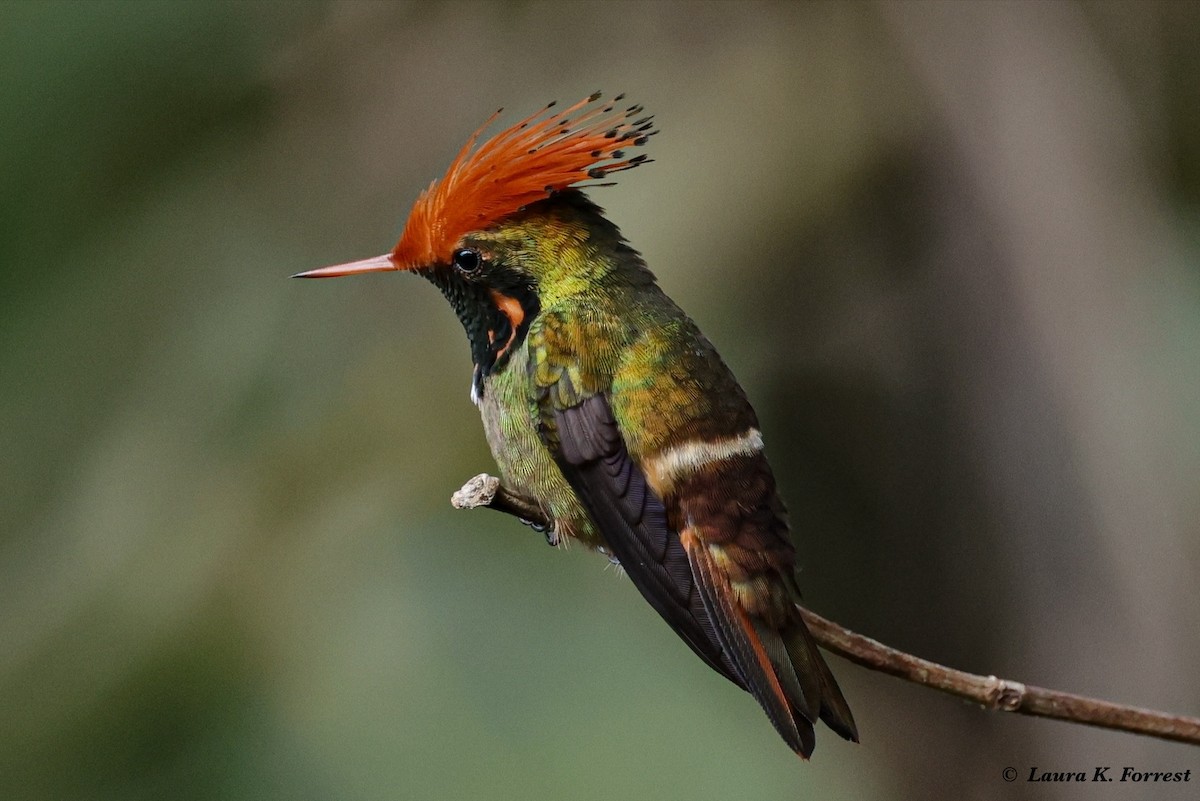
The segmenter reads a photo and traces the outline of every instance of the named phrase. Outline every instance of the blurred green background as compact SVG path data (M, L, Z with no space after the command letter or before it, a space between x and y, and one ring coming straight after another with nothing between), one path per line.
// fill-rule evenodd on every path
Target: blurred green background
M1200 603L1200 3L276 3L0 3L0 110L0 799L927 799L1096 798L1091 786L1006 785L1004 767L1086 770L1101 764L1200 773L1198 749L988 712L831 659L858 717L864 743L852 747L823 730L810 765L790 755L752 700L702 665L601 557L547 548L538 535L495 513L452 511L447 498L467 477L492 467L468 392L470 360L457 320L431 286L393 274L330 282L287 281L289 273L388 250L414 198L497 105L522 115L550 100L623 90L658 116L653 165L593 194L720 348L756 402L801 549L801 581L813 609L895 646L965 669L1177 712L1200 713ZM1111 798L1195 798L1195 785L1101 788Z

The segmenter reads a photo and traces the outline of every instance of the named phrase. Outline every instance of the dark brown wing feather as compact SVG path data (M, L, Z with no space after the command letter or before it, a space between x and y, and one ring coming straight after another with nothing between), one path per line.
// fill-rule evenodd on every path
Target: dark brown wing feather
M735 665L726 657L692 574L689 561L676 533L669 529L664 504L648 486L644 474L631 460L606 400L597 394L570 408L554 412L559 447L555 459L635 586L675 631L708 665L740 686L746 686Z
M679 507L671 514L629 454L606 397L595 394L568 408L556 408L546 421L554 426L554 436L545 436L559 466L636 587L685 642L714 669L755 696L784 740L798 753L808 757L814 746L813 724L819 716L844 738L858 739L850 711L801 619L791 606L775 624L748 613L732 592L729 576L715 561L698 530L687 529L682 516L737 529L744 528L752 541L769 533L754 519L727 522L710 516L702 501L683 516ZM756 563L765 559L755 548L739 549L735 534L722 531L721 538L733 538L721 554L739 553Z

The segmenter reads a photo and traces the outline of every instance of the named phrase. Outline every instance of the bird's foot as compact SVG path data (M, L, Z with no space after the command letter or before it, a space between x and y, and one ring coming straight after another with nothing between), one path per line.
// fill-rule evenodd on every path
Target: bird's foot
M555 547L560 544L560 537L554 525L553 524L547 525L541 522L529 520L519 516L520 521L531 528L535 531L543 534L548 545Z

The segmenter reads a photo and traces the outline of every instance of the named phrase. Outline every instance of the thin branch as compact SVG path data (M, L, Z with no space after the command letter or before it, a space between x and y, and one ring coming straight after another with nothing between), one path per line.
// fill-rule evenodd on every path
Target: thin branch
M801 612L815 639L825 648L859 665L975 702L988 709L1011 712L1130 732L1200 746L1200 719L1159 712L1028 685L994 676L982 676L949 668L900 651L849 630L800 606Z
M859 665L974 702L988 709L1059 720L1128 732L1200 746L1200 719L1159 712L1032 686L992 676L981 676L949 668L900 651L849 630L800 606L801 612L814 637L823 647ZM503 487L499 479L486 474L480 474L466 483L452 498L452 504L459 509L490 508L515 516L540 531L546 532L548 541L555 542L552 521L548 520L538 504Z

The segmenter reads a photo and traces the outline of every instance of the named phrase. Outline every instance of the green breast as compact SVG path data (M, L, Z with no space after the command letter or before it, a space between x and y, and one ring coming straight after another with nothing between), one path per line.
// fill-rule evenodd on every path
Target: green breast
M478 403L488 443L505 485L524 496L537 499L548 516L555 521L558 534L574 537L594 548L603 544L586 513L542 442L537 430L538 415L533 383L527 368L530 356L527 342L522 344L502 371L490 375L484 382L484 392Z

